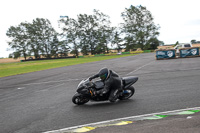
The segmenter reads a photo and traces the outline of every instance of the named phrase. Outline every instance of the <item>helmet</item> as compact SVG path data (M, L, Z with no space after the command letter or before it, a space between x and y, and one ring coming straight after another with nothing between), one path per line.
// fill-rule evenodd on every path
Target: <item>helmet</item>
M110 73L110 71L106 68L102 68L99 72L99 77L102 78L100 79L104 81L105 80L109 77Z

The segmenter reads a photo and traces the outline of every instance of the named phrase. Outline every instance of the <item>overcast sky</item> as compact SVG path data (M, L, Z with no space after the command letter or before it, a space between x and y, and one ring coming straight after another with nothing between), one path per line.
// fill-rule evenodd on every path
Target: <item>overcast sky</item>
M122 21L121 14L125 9L130 7L130 5L136 6L139 5L146 6L148 10L152 13L155 23L160 25L161 29L159 30L160 32L159 40L164 41L165 44L172 44L177 42L175 41L179 41L179 43L187 43L194 39L200 41L200 10L199 12L200 0L0 0L0 18L1 16L0 25L0 46L1 44L0 53L0 57L7 57L11 51L7 51L8 46L7 41L8 39L6 35L7 30L11 26L16 26L25 21L30 22L34 19L39 18L44 18L49 19L55 29L58 29L58 25L57 21L59 20L60 16L68 16L76 19L77 14L93 14L93 9L99 10L105 14L109 15L113 26L117 26Z

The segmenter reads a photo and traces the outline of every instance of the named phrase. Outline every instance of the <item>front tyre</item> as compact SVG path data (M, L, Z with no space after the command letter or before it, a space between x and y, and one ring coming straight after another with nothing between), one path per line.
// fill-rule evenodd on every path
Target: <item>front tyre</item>
M86 97L85 97L82 95L78 93L77 93L73 96L72 101L73 103L78 105L82 105L88 102L90 100Z
M123 100L129 99L135 92L135 90L133 86L131 86L128 88L123 90L123 93L121 97L120 95L118 99Z

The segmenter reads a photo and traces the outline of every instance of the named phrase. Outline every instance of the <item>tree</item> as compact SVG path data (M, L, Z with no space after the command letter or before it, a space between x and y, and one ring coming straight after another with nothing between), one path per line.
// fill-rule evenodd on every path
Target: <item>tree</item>
M94 54L104 53L105 51L109 52L108 45L111 41L111 36L113 28L111 27L110 26L109 16L108 16L97 10L94 10L94 14L90 15L84 14L80 14L77 16L77 20L68 17L60 20L61 27L63 32L62 35L66 39L68 43L72 44L72 53L74 53L77 57L78 55L78 49L80 49L83 54L84 55L88 55L89 53Z
M52 26L49 20L47 19L39 18L35 18L37 19L33 20L32 29L33 27L33 33L32 33L34 37L32 41L33 44L33 42L37 45L32 45L37 47L34 49L33 47L31 48L35 50L33 51L37 54L38 51L36 50L40 50L43 55L48 58L50 58L57 52L55 52L57 45L54 44L53 41L57 35L57 33L53 27Z
M98 25L98 27L97 34L98 32L97 38L97 42L98 42L97 46L95 50L100 49L97 47L101 47L101 53L109 53L109 49L108 44L111 43L112 39L112 36L115 28L110 26L111 22L110 21L110 17L107 15L97 10L94 10L94 18L96 18L96 21Z
M197 42L194 38L192 41L191 39L191 44L193 44Z
M78 37L80 33L79 30L78 22L75 19L67 17L66 19L62 19L61 18L60 23L63 24L63 27L61 28L63 33L62 34L61 36L66 39L66 42L73 45L72 47L72 51L74 52L72 52L77 58L79 54L79 53L78 49L80 45L80 39Z
M89 51L91 54L95 54L95 48L97 45L97 35L98 25L93 15L81 14L79 14L78 17L79 32L79 37L81 41L80 42L80 46L84 55L87 55Z
M178 45L179 45L179 41L178 41L172 46L174 47Z
M68 51L69 53L70 48L67 43L67 41L63 40L64 41L60 41L59 40L58 45L57 49L58 48L57 54L58 52L58 56L63 57L69 56L68 55Z
M59 44L60 44L56 33L55 35L54 33L53 37L50 47L50 55L54 57L58 57Z
M13 58L13 54L9 54L9 57L7 58Z
M52 58L52 56L56 57L58 52L59 41L57 37L58 37L58 34L57 33L51 25L50 21L47 19L40 18L36 18L32 23L23 22L19 25L15 27L13 26L11 26L7 32L7 36L11 38L11 41L8 43L11 48L15 50L13 54L15 59L21 56L24 56L25 60L28 55L34 54L35 58L40 58L40 54L42 54L46 57L48 58Z
M78 17L79 33L80 45L84 54L86 54L90 51L87 50L90 50L91 54L95 54L100 52L104 52L105 49L108 53L108 46L107 46L110 41L110 36L112 32L112 28L110 26L109 16L108 16L97 10L94 10L94 14L93 15L79 14Z
M158 48L156 47L158 47L160 43L163 43L156 38L151 38L147 43L145 46L146 48L145 49L153 50Z
M133 37L129 35L130 36L125 36L124 39L125 43L123 44L125 47L126 52L127 51L134 50L136 47L136 42L133 38Z
M162 46L165 44L163 41L159 41L159 45Z
M114 27L105 26L101 28L100 28L98 32L99 32L98 43L97 47L98 46L99 47L103 47L100 49L102 49L101 53L106 53L104 52L109 53L109 49L108 44L111 43L112 43L112 37L114 29Z
M27 29L25 25L25 23L20 23L17 27L11 26L8 30L6 34L11 40L8 44L13 50L15 50L13 54L14 56L14 58L18 58L22 55L23 55L25 59L26 61L26 59L29 54L29 50L28 48L30 41L27 35Z
M117 47L117 51L120 52L120 51L122 48L121 49L122 45L123 44L119 44L123 41L122 38L120 36L121 34L119 30L115 29L115 32L114 30L113 35L112 46L116 45Z
M40 40L41 36L40 35L41 30L40 32L40 25L38 25L36 21L38 19L34 20L33 21L32 23L28 23L25 25L27 28L28 32L28 36L31 41L30 41L29 45L30 49L30 53L34 53L33 54L35 58L36 59L40 58L40 53L41 55L42 51L41 45L42 47Z
M126 8L125 10L121 15L124 21L121 26L122 26L123 31L125 34L125 38L126 44L125 42L126 47L130 48L139 47L142 49L146 48L144 46L148 44L151 40L154 41L160 33L158 31L160 27L153 22L153 18L151 12L146 9L146 7L144 7L140 5L141 6L130 6L130 8Z

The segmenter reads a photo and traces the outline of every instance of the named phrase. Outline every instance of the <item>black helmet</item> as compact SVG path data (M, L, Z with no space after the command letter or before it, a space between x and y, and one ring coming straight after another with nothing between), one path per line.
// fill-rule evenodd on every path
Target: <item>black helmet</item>
M99 75L102 81L103 80L104 81L105 80L109 77L110 73L110 72L107 68L103 68L99 71Z

